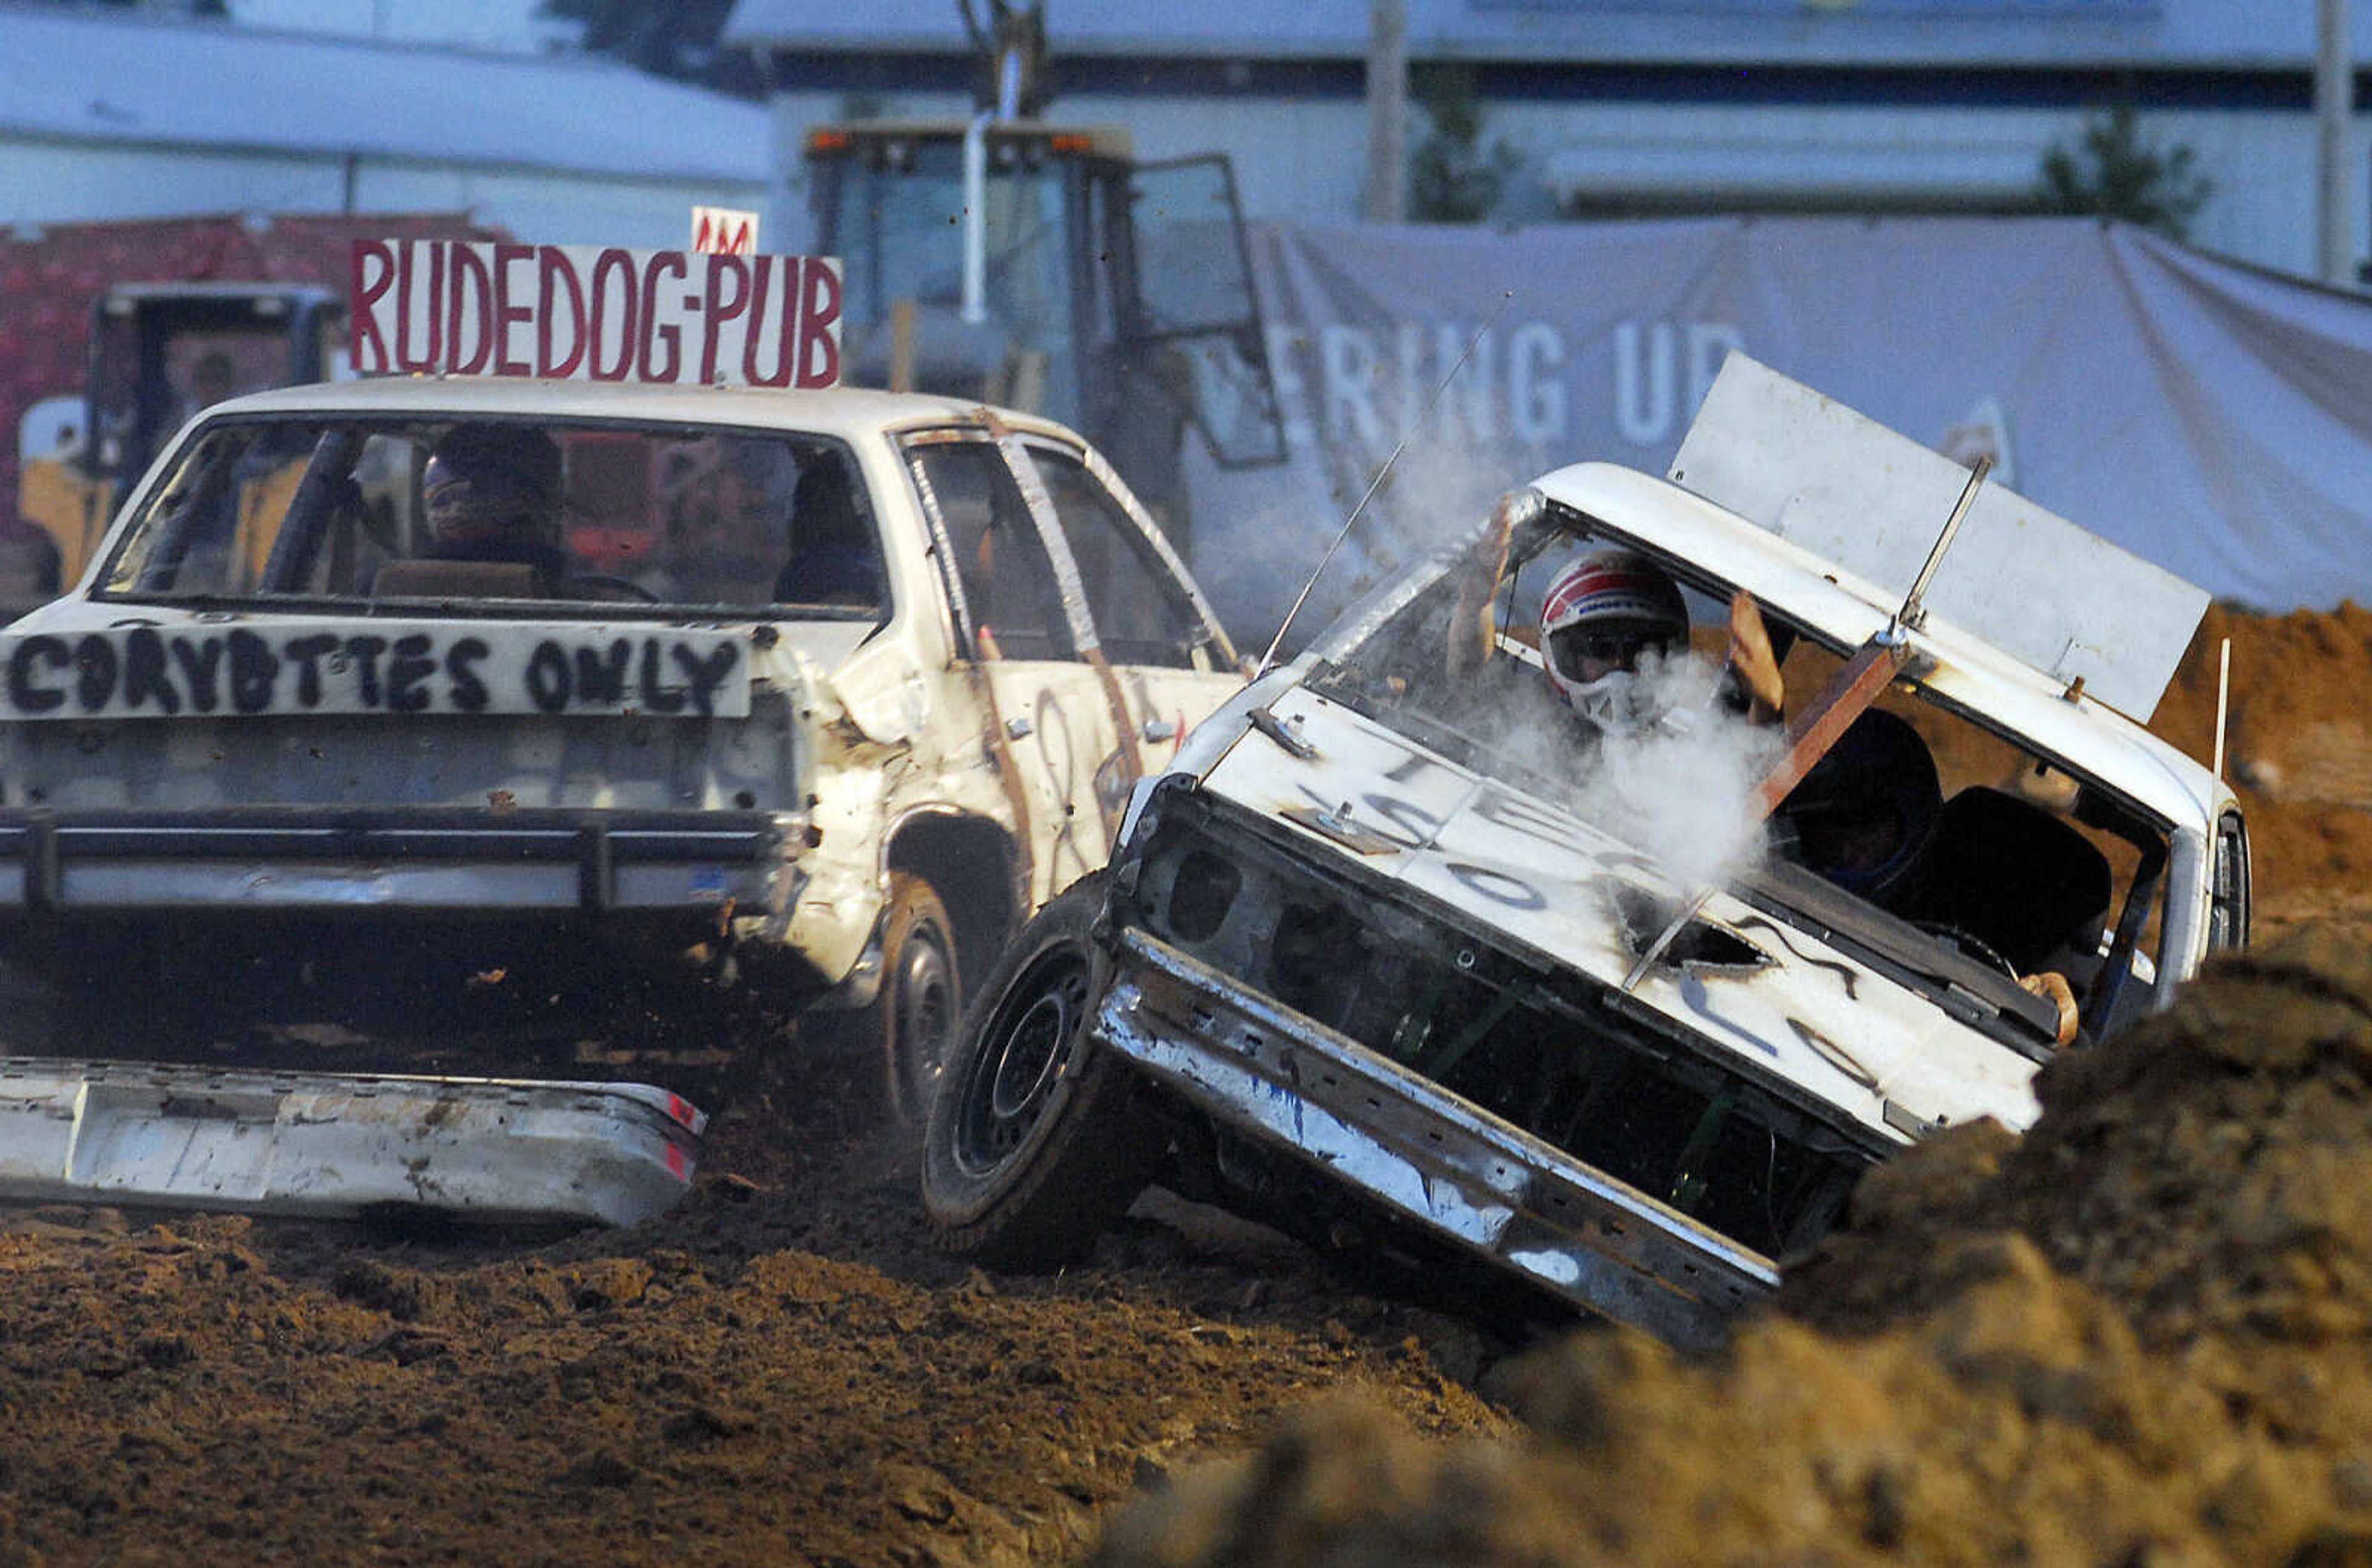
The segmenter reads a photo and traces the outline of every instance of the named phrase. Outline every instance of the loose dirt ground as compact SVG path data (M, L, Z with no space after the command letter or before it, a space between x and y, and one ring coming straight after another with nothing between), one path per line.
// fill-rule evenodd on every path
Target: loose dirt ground
M2180 1010L2046 1075L2044 1121L2022 1141L1976 1127L1928 1143L1864 1186L1853 1218L1721 1358L1691 1365L1629 1333L1595 1330L1522 1353L1470 1323L1370 1293L1270 1234L1156 1198L1082 1268L1053 1279L989 1278L939 1256L915 1211L910 1156L750 1051L696 1071L717 1118L698 1191L651 1225L531 1243L79 1208L0 1214L0 1564L329 1562L1020 1563L1101 1558L1109 1563L1507 1562L2372 1564L2372 747L2358 705L2372 683L2372 614L2212 618L2157 726L2202 755L2213 732L2215 640L2235 638L2234 771L2249 782L2263 948L2196 986ZM686 1023L676 1060L703 1061L715 1034Z
M747 1085L722 1110L698 1190L674 1212L643 1227L544 1241L381 1236L353 1226L54 1207L0 1217L0 1562L1019 1563L1077 1558L1108 1506L1182 1461L1251 1442L1294 1405L1331 1388L1364 1387L1421 1433L1501 1432L1510 1424L1472 1389L1485 1343L1467 1324L1350 1290L1279 1237L1173 1202L1106 1243L1092 1267L1052 1279L989 1278L940 1256L919 1217L912 1160L894 1140L847 1132L831 1108Z

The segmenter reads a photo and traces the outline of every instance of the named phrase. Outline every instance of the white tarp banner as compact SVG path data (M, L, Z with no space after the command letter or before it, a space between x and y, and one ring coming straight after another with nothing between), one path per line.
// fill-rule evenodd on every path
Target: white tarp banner
M1956 459L1993 453L1993 481L2216 596L2274 610L2372 597L2372 302L2213 259L2141 231L2079 219L1752 219L1579 224L1505 233L1461 227L1259 224L1249 236L1295 461L1288 470L1193 471L1195 570L1239 638L1263 645L1308 569L1401 437L1409 447L1294 632L1298 645L1353 589L1479 515L1495 494L1556 466L1596 458L1665 473L1692 415L1733 347Z

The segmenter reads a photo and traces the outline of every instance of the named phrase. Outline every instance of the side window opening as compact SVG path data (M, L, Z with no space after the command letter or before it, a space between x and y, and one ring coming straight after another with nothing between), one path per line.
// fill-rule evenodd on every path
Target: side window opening
M1076 456L1053 447L1033 445L1029 451L1044 481L1067 546L1075 561L1102 645L1113 663L1197 668L1196 652L1208 635L1182 589L1145 545L1134 522Z
M910 447L908 456L938 515L953 559L946 564L957 580L971 623L975 656L1017 659L1057 659L1076 656L1059 589L1034 530L1026 504L997 447L985 441L939 441Z

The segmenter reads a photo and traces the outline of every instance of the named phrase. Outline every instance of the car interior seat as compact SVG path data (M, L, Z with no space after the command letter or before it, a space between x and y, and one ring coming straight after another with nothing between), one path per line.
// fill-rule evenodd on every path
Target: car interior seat
M2039 805L1997 789L1971 784L1944 802L1901 913L1913 922L1964 933L1989 947L2024 975L2050 966L2066 949L2087 952L2097 946L2112 892L2112 876L2106 855L2076 828Z
M792 553L776 577L773 596L775 602L843 605L878 606L884 599L878 543L856 505L853 484L841 459L827 456L812 459L803 467L792 492L791 520Z
M408 559L388 561L374 573L369 589L373 598L534 598L542 594L536 567L523 563L461 560Z

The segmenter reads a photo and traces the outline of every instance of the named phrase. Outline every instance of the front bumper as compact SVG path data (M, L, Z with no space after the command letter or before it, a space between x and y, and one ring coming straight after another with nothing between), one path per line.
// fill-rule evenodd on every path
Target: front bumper
M785 899L787 835L782 822L765 812L483 810L417 808L324 812L308 807L179 812L0 812L0 913L32 918L203 910L337 910L661 912L732 906L747 912L774 907Z
M1113 978L1097 1010L1096 1037L1195 1106L1236 1128L1302 1156L1410 1220L1587 1309L1640 1327L1684 1348L1717 1343L1730 1317L1776 1288L1773 1263L1332 1030L1273 1002L1141 930L1128 928L1117 936Z

